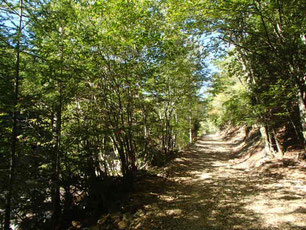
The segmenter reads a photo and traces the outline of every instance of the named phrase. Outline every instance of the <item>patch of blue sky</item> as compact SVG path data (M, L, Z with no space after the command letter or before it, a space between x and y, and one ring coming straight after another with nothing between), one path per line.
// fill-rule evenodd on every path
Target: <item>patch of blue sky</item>
M215 74L216 74L221 71L220 70L216 64L216 60L220 60L227 52L230 48L230 46L222 41L222 40L218 38L222 35L218 32L214 32L210 33L203 33L198 39L198 41L202 49L207 51L207 55L205 56L203 61L206 65L208 75L207 80L208 81L204 81L199 93L205 99L208 95L207 91L208 91L210 84L210 83L209 79Z

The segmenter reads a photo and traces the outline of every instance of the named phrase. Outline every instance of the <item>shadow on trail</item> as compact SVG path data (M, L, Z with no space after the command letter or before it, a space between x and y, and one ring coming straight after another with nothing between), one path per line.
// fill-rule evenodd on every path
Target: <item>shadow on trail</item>
M289 221L277 225L267 224L261 213L257 211L252 205L256 205L257 199L259 194L266 194L275 192L275 187L263 186L263 184L269 184L278 182L273 178L261 178L256 174L252 174L241 170L230 168L228 162L230 154L231 143L221 140L213 136L208 136L198 141L195 146L187 151L179 158L175 159L173 163L168 167L165 176L154 176L148 177L140 183L144 186L139 185L137 193L139 197L133 197L137 200L141 200L144 206L144 212L143 223L139 229L166 229L181 230L186 229L190 230L217 229L304 229ZM278 202L282 202L283 197L277 198ZM261 204L269 206L269 198L267 203ZM297 211L304 212L303 208Z

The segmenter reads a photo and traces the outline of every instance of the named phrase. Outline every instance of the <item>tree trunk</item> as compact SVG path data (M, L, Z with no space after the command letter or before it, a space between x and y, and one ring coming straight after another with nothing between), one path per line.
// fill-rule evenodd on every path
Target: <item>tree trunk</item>
M52 185L53 183L52 202L52 229L54 230L59 228L61 211L60 200L60 173L61 149L60 151L61 143L61 129L62 123L61 119L62 115L62 106L61 89L61 85L60 88L60 98L58 107L56 112L55 137L55 154L53 162L53 178Z
M267 130L268 141L270 153L272 153L272 156L277 158L277 154L276 150L277 151L274 138L272 138L274 137L273 133L270 132L269 128L265 129ZM273 137L271 136L273 135Z
M305 145L306 135L306 111L303 95L304 93L300 91L299 94L299 108L301 120L302 130L303 135L304 139L303 141Z
M177 146L177 130L174 135L173 148L176 148ZM176 110L175 113L175 123L177 127L178 121L178 116Z
M189 143L192 143L192 117L191 102L190 104L189 107L190 105L189 112Z
M192 127L191 120L191 116L189 116L189 143L192 143Z
M16 165L16 160L17 150L16 150L18 139L17 140L18 132L17 134L18 122L17 117L18 113L18 109L17 107L19 98L19 89L20 67L20 44L22 28L23 14L23 0L20 0L20 10L19 23L17 37L16 54L15 77L15 85L14 100L13 123L12 131L11 146L10 165L9 169L8 188L6 199L5 211L4 230L10 230L11 215L11 211L12 207L11 206L13 193Z
M55 230L60 228L61 206L60 202L60 175L61 171L60 167L61 163L61 139L62 123L62 119L63 97L62 93L63 63L64 59L63 54L63 45L61 45L61 51L60 55L61 59L60 73L60 79L58 82L59 97L58 104L56 110L55 136L55 154L53 162L53 179L52 183L53 189L51 200L52 198L52 215L51 219L52 225L50 229ZM62 27L60 27L60 32L62 37L64 32Z
M273 145L273 141L271 137L271 133L269 131L268 127L264 125L261 125L260 131L262 136L264 140L265 146L265 150L266 156L272 157L271 156L275 157L275 151Z
M273 134L275 143L277 148L278 155L281 159L283 157L283 153L282 148L277 138L277 135L275 129L273 129Z

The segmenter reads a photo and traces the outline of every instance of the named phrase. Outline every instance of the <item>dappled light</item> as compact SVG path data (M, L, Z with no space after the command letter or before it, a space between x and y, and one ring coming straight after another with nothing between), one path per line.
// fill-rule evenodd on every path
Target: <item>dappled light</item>
M306 128L305 1L297 0L0 0L0 230L214 230L224 229L269 230L306 229Z
M200 139L197 143L169 165L166 170L158 173L159 177L155 180L138 182L136 187L137 191L131 198L145 204L143 209L144 215L135 220L141 229L171 229L175 230L188 229L268 229L297 229L306 227L305 210L305 181L301 180L296 181L276 180L272 177L264 176L254 172L234 168L230 160L232 140L224 141L216 135L210 135ZM144 198L148 191L153 191L150 193L151 199Z

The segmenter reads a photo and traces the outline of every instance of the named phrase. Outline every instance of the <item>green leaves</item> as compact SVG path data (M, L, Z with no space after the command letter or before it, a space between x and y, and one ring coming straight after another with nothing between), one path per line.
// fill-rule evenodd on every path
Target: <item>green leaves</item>
M79 192L83 191L93 197L95 184L115 175L123 176L128 182L137 168L160 156L164 159L189 142L191 137L195 137L202 117L202 102L199 95L199 89L204 76L203 65L199 44L193 42L183 25L183 15L188 7L187 3L145 0L139 1L103 0L93 2L87 1L53 0L51 1L26 1L25 10L27 21L20 70L22 81L18 108L23 118L18 136L20 145L20 164L17 170L18 176L24 175L24 182L20 183L20 194L21 199L15 212L27 221L26 213L30 212L38 218L32 220L34 228L41 229L50 221L45 217L52 211L52 220L63 211L65 216L70 211L65 208L74 206L68 198L73 188ZM2 154L8 151L11 131L10 124L13 107L12 100L14 84L11 77L14 72L15 59L14 50L7 44L9 36L1 29L1 67L0 90L6 93L0 96L0 126L3 143L0 149ZM94 212L102 211L100 206L98 211L89 202L85 206ZM7 153L3 165L7 168L9 160ZM174 5L179 6L184 13L176 12ZM65 207L56 210L51 207ZM61 195L64 190L65 198ZM36 197L33 190L38 193Z

